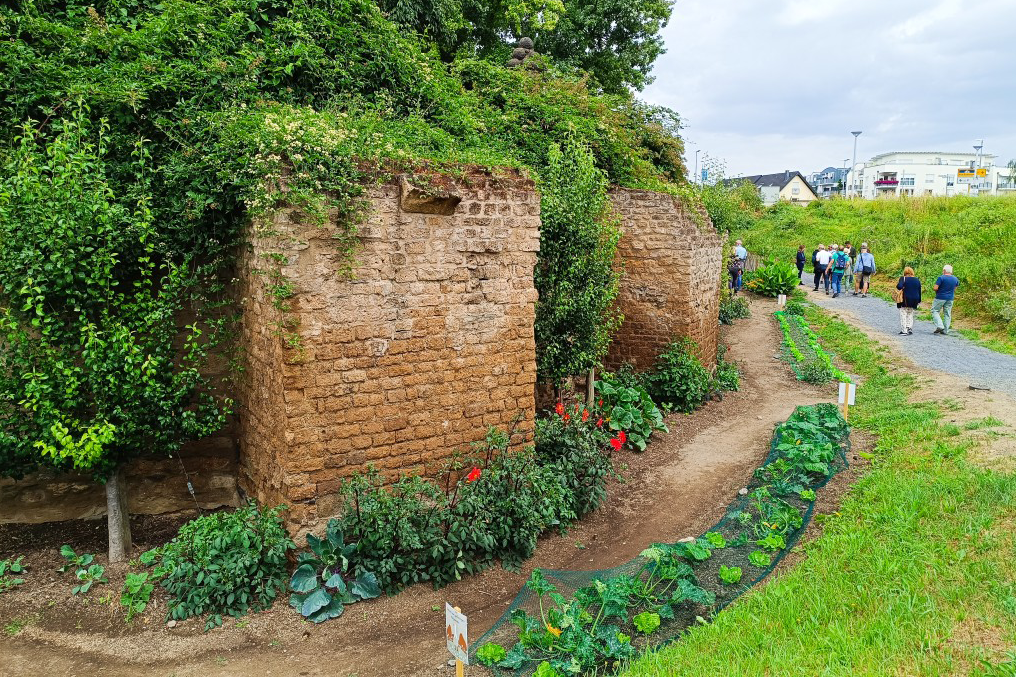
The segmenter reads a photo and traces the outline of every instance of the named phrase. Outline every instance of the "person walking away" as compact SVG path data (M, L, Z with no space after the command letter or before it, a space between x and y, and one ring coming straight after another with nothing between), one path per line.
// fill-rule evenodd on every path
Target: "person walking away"
M803 278L803 272L806 260L804 245L800 245L796 255L796 261L799 277L799 285L804 285Z
M853 265L856 260L857 252L849 240L844 243L844 250L848 258L848 266L847 266L844 278L848 287L853 288L856 292L855 281L853 271Z
M868 250L867 243L862 243L854 268L854 273L857 278L857 287L861 294L862 298L866 298L868 294L869 288L870 278L876 271L875 259L872 253ZM855 290L854 295L856 296L858 292Z
M739 292L742 286L742 274L746 267L746 262L748 254L746 249L742 244L742 242L739 238L735 243L734 253L739 262L740 273L739 273L736 287Z
M951 314L956 288L960 285L958 280L953 274L952 265L944 265L942 274L936 280L933 287L936 295L932 305L932 318L936 326L934 334L947 334L951 325Z
M829 269L831 273L831 280L833 292L832 298L835 298L839 296L842 290L841 285L842 278L847 267L849 260L845 252L838 247L840 246L833 244L833 253L830 260Z
M921 301L921 284L912 267L906 266L896 288L899 292L896 296L900 315L901 335L911 335L916 311Z
M729 281L728 288L736 295L739 288L738 284L741 274L741 269L739 260L735 255L731 255L728 264L727 270L729 277Z
M830 258L829 254L826 250L825 245L820 244L814 256L813 262L814 266L814 291L818 291L820 283L825 280L825 272L829 262Z

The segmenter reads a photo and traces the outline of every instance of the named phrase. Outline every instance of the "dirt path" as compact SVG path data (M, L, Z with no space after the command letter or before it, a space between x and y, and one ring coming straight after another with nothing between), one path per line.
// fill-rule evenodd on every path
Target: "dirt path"
M774 425L787 418L797 405L831 400L832 388L819 389L794 380L786 366L774 359L781 337L769 317L774 305L756 300L752 318L725 330L723 341L729 345L728 358L742 366L742 390L689 415L674 415L668 421L672 432L657 437L644 454L626 456L625 483L612 485L607 504L565 534L542 538L537 553L522 572L488 571L438 591L418 585L394 597L351 607L342 619L316 626L303 622L284 605L204 635L194 619L169 630L159 622L164 608L145 613L149 626L112 638L110 632L91 632L60 616L60 600L67 597L67 590L54 588L0 608L0 625L10 623L13 616L29 619L27 627L0 647L0 675L102 674L106 677L141 674L188 676L229 675L451 675L442 638L444 601L460 605L470 618L470 636L477 638L498 619L534 567L565 569L601 569L625 563L654 541L671 541L700 532L714 523L765 456ZM108 614L110 609L98 606L93 614ZM38 544L39 550L60 544Z

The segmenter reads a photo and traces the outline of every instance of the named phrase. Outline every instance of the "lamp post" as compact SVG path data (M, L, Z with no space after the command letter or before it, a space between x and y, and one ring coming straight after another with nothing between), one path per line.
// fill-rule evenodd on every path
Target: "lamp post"
M981 170L981 152L983 148L983 139L978 140L978 144L973 146L976 153L977 170ZM976 187L979 194L982 183L979 171L975 172Z
M850 158L843 159L843 174L842 179L843 189L842 193L845 194L846 190L847 168L847 164L850 160Z
M851 185L856 184L856 160L857 138L863 131L852 131L851 133L854 137L854 143L852 161L850 172L851 176ZM848 192L848 197L850 196Z
M694 182L699 184L701 188L701 183L699 173L699 157L700 149L697 149L695 155L695 173Z

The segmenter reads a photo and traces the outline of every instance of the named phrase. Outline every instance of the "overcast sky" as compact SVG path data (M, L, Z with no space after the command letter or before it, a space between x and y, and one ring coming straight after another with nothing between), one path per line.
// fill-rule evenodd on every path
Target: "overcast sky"
M655 65L656 81L641 94L646 100L675 109L684 119L689 169L694 171L695 151L726 163L726 176L798 170L805 174L831 166L842 167L853 151L852 130L862 130L857 149L858 163L884 151L972 151L977 139L984 139L984 153L996 154L1001 165L1016 156L1016 0L676 0L673 16L664 34L667 51Z

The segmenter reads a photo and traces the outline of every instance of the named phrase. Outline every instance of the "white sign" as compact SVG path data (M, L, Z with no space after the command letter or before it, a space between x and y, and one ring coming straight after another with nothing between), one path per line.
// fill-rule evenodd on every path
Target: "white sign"
M469 664L468 657L467 617L446 602L446 638L448 651L458 660L467 665Z
M852 383L849 384L841 382L839 385L839 396L838 403L842 405L842 404L846 403L852 407L855 403L856 385Z
M782 294L778 295L778 306L782 307L786 305L787 300L787 296L785 294Z

